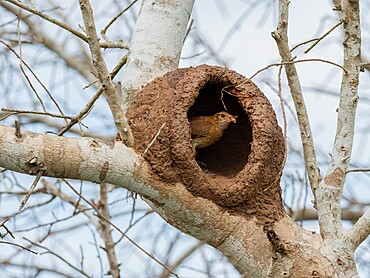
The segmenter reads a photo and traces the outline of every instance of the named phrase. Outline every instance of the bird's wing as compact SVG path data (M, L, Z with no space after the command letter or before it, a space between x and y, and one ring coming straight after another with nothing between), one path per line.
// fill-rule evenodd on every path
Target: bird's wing
M191 134L191 138L193 139L195 138L206 137L209 133L211 129L212 125L212 124L209 120L204 117L195 117L197 118L190 119Z

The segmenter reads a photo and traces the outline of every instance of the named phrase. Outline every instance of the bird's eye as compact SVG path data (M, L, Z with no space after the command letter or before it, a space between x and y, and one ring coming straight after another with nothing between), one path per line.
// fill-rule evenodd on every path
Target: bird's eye
M226 116L223 114L221 114L221 118L224 118Z

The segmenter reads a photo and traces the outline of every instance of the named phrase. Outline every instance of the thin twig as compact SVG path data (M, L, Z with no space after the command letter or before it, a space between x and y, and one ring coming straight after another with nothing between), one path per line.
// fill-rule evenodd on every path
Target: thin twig
M98 90L94 95L88 102L78 115L72 118L71 119L69 123L69 124L64 127L59 131L58 136L61 136L77 123L82 120L82 118L86 116L90 111L92 108L94 104L104 91L102 87L98 89Z
M6 244L15 246L30 252L34 254L38 254L38 253L30 249L18 244L10 242L4 241L0 241L0 244Z
M292 48L291 47L290 52L292 52L298 48L299 47L303 45L310 44L308 43L314 42L318 39L315 38L313 39L311 39L300 43L296 45Z
M320 37L315 39L316 41L308 48L303 52L306 54L312 49L321 41L334 30L343 23L343 20L341 20L330 29Z
M357 169L353 169L347 170L347 173L362 172L370 172L370 168L359 168Z
M126 63L129 56L129 52L125 54L114 68L110 74L112 81L114 78L120 70ZM83 89L84 90L95 84L100 81L97 78L96 80L85 86Z
M34 72L30 66L23 60L22 59L22 64L24 64L29 71L30 71L33 76L42 87L48 95L49 97L57 108L61 115L65 115L64 114L61 108L50 92L47 88ZM7 47L19 60L21 60L21 56L16 53L10 46L1 40L0 39L0 43L1 43Z
M0 227L3 227L10 236L14 239L15 239L14 235L13 234L10 230L10 228L9 230L5 224L8 220L9 222L9 218L7 219L5 219L0 225ZM4 237L3 235L2 238Z
M294 46L290 51L292 52L297 49L297 48L301 46L309 43L314 42L308 49L303 52L306 53L306 54L322 40L334 30L342 24L344 22L341 20L336 24L334 26L321 36L320 37L311 39L300 43Z
M17 114L33 114L49 116L57 118L70 119L72 119L72 117L70 116L55 114L47 112L33 111L26 110L10 109L6 108L2 108L1 111L5 112L9 112L9 114L4 116L0 120L3 120L12 115Z
M23 210L22 209L26 204L29 198L36 186L38 182L42 176L44 172L43 171L39 171L37 174L37 175L28 192L25 197L21 203L21 205L19 207L19 211Z
M161 127L160 128L157 133L147 147L143 153L142 156L145 158L149 149L150 149L157 139L161 132L164 127L165 127L166 123L163 123Z
M204 245L202 242L199 242L194 245L195 246L190 247L187 251L183 253L181 257L175 262L171 265L169 267L170 269L175 270L187 259L196 251ZM170 277L170 273L166 270L164 270L160 276L157 277L164 278Z
M49 254L53 255L58 258L62 261L66 263L68 266L82 274L82 275L86 277L91 277L85 273L85 272L78 268L74 266L64 258L56 253L52 251L48 248L39 244L36 243L26 238L22 238L27 241L35 246L36 246L47 251Z
M20 32L20 19L18 19L17 28L18 37L19 53L19 67L26 80L33 92L34 92L42 107L44 112L46 112L46 109L44 104L41 98L36 89L33 85L30 79L26 73L23 67L24 61L23 63L22 52L22 44Z
M110 21L103 29L102 31L101 29L101 34L104 39L109 42L110 40L107 38L106 33L109 27L122 15L134 5L137 1L138 0L135 0L131 3L119 13L113 18Z
M282 172L286 163L287 155L287 120L285 110L284 101L282 96L281 79L282 70L283 66L281 66L279 67L278 76L278 95L280 102L283 118L284 123L283 128L284 144L285 148L283 164L281 168L281 170Z
M248 78L250 79L254 78L257 75L263 71L267 70L268 69L271 67L285 65L290 65L298 63L307 62L321 62L330 64L340 68L346 73L347 73L347 70L342 66L334 62L328 60L320 59L312 58L314 59L305 59L290 61L286 61L279 63L275 63L268 65L263 68L259 70L250 77Z
M39 10L36 9L26 5L23 3L19 1L13 0L4 0L22 9L32 13L56 25L69 32L86 42L88 42L88 39L86 35L74 29L69 25L56 19L49 16ZM128 44L121 41L117 41L115 42L105 42L99 43L100 47L105 48L117 48L128 49Z

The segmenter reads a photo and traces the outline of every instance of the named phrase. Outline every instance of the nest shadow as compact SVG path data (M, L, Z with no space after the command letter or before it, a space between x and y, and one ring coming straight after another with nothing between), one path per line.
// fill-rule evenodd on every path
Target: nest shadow
M196 159L197 163L205 172L214 174L220 176L233 177L243 169L247 163L251 145L252 137L252 128L248 117L239 103L237 97L228 94L226 90L222 91L225 85L221 83L208 84L200 90L195 102L190 108L187 114L188 119L198 116L210 116L221 111L225 111L237 117L237 122L228 127L219 141L208 147L197 150Z

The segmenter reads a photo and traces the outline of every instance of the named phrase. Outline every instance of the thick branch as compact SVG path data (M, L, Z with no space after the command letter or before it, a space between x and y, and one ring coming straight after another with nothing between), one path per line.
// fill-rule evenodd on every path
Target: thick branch
M317 202L318 216L321 233L325 240L335 242L342 237L343 229L341 223L341 199L344 181L351 155L353 142L355 121L355 116L358 99L357 90L358 92L359 75L361 60L361 54L360 49L361 45L359 7L359 0L344 0L342 3L342 17L344 32L344 42L343 40L344 56L343 66L348 73L343 74L342 79L338 112L337 125L337 129L330 163L325 177L320 184L317 193Z
M190 15L193 7L194 0L174 0L170 1L162 0L154 1L142 1L142 6L136 24L135 30L133 34L130 46L130 56L124 74L122 81L123 88L121 97L123 101L124 111L135 98L141 86L151 81L155 78L163 75L170 71L177 69Z
M288 6L290 2L289 0L279 0L279 22L277 30L271 34L276 41L279 51L283 63L287 63L284 66L289 86L296 110L303 147L305 162L309 180L314 193L321 179L319 169L315 152L313 139L308 116L297 71L294 63L288 63L292 61L292 57L288 42L288 13L289 11Z
M365 54L361 54L361 60L364 65L364 68L369 71L370 71L370 68L369 57L364 55ZM333 4L335 5L334 9L336 10L339 9L340 11L341 7L341 0L332 0Z
M91 181L99 184L105 182L124 187L143 196L148 203L167 221L180 230L220 250L240 272L245 277L280 277L280 266L283 261L274 261L274 257L284 260L292 260L295 269L299 267L305 273L311 273L312 261L325 266L323 277L332 277L325 272L332 273L336 270L325 257L321 255L322 240L319 236L303 230L288 217L283 218L275 224L274 230L269 229L270 233L275 235L274 242L281 252L294 249L294 257L276 256L276 251L262 226L256 224L257 220L237 214L229 214L228 211L206 199L195 197L185 189L184 185L177 183L170 184L159 181L152 173L147 163L131 149L121 143L112 141L105 141L89 138L71 138L38 134L26 131L21 131L21 138L14 136L14 128L0 126L0 167L19 172L35 175L38 171L42 170L44 176L61 177ZM296 262L297 257L304 258ZM297 250L296 246L302 246Z
M39 170L44 170L44 176L59 177L84 180L99 183L105 182L124 187L143 196L163 218L179 229L215 247L225 254L236 267L242 272L258 274L248 277L265 277L271 267L270 260L273 255L262 227L256 225L254 220L246 220L243 216L231 215L226 211L208 200L192 196L180 183L170 184L158 181L151 172L146 162L131 149L119 142L105 141L89 138L71 138L37 134L21 130L22 138L17 138L14 134L14 128L0 126L0 167L15 171L35 175ZM270 250L258 255L249 256L250 250L255 248L262 250Z
M370 209L368 209L359 219L351 229L346 235L351 242L352 244L353 250L357 250L356 249L370 234Z

